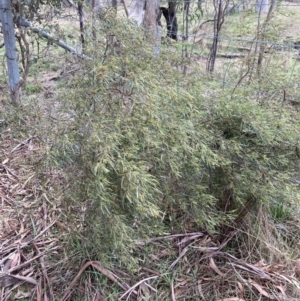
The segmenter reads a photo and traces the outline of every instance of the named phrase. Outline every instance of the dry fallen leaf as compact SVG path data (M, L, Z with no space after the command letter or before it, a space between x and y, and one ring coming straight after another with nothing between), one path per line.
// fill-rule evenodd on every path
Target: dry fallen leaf
M7 158L0 164L4 165L8 163L9 162L9 158Z
M262 268L265 266L266 266L266 264L262 258L261 260L254 264L255 267Z
M263 268L263 270L269 273L271 273L278 272L284 268L284 265L282 264L274 264L267 266Z
M14 297L15 301L16 299L20 299L24 300L26 299L28 300L30 298L31 294L31 292L28 292L22 291L19 287L18 291Z
M202 283L201 285L202 281L203 280L199 280L197 284L198 291L203 300L205 299L204 296L202 288Z
M300 259L298 259L297 261L296 259L295 268L295 273L297 277L300 277Z
M20 280L19 280L14 277L10 275L5 275L0 277L0 287L4 288L12 286L22 281Z
M0 277L0 286L3 288L5 288L16 284L24 281L25 282L35 285L37 284L36 280L35 279L31 277L27 277L16 275L4 275Z
M288 295L286 295L284 286L281 284L279 285L274 286L276 287L281 291L282 295L286 297Z
M250 279L246 282L248 283L255 287L260 293L262 295L270 299L274 299L274 297L272 296L263 289L263 287L254 281Z
M150 290L145 283L142 283L139 288L139 291L141 299L147 301L145 300L150 300L151 298L151 292Z
M213 259L214 258L210 258L209 266L218 274L223 277L226 275L220 271L216 265Z
M239 289L241 295L243 295L245 291L244 287L243 286L240 282L237 282Z
M12 268L16 266L20 263L20 253L16 252L11 259L12 259L10 266L10 268Z

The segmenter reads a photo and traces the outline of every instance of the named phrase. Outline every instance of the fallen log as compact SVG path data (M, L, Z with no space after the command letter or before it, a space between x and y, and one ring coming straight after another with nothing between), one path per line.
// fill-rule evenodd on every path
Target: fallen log
M232 59L235 58L241 58L246 56L244 54L234 53L217 53L217 57L226 58Z
M45 38L50 41L62 48L70 52L83 59L92 59L86 55L79 52L79 51L60 40L55 38L48 33L41 29L37 27L30 25L32 24L21 16L17 19L18 24L22 26L22 27L29 28L34 32Z

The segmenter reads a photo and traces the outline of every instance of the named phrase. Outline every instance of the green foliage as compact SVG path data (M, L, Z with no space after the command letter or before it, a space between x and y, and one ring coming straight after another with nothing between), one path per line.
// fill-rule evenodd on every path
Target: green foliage
M25 87L26 92L31 94L33 93L37 93L42 91L43 89L43 85L40 83L28 83Z
M65 193L69 201L68 208L85 208L78 218L78 210L68 212L70 220L84 224L84 230L79 230L80 236L73 237L91 257L104 259L117 259L134 270L137 257L133 252L133 242L150 236L177 231L194 231L202 227L214 232L221 223L231 220L251 198L254 204L266 203L279 198L290 204L295 200L295 192L289 185L290 178L297 169L298 159L295 150L298 144L299 128L293 125L293 120L283 109L275 111L256 102L250 87L236 90L235 94L217 87L213 81L194 79L192 87L169 61L170 52L163 49L159 59L153 56L153 45L145 40L144 32L110 17L106 23L105 17L98 29L110 36L106 39L92 40L93 48L86 51L94 60L84 62L74 81L64 97L58 113L69 120L56 125L52 146L48 154L48 159L66 174L69 185Z
M270 209L271 216L276 220L279 221L284 221L289 220L290 217L291 219L292 214L291 209L286 206L283 202L279 203L276 203L271 204Z

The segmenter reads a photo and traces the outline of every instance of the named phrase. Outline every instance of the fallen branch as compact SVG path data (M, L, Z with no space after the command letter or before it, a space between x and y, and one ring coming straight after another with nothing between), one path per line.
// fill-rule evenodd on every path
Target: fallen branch
M60 47L74 54L83 59L91 59L91 58L79 52L74 48L68 45L62 41L57 39L53 37L48 33L37 27L31 25L31 23L25 19L21 16L20 16L17 21L22 27L29 28L34 32L45 38L49 40Z
M238 58L245 57L245 55L244 54L234 53L219 53L218 52L217 57L228 58L232 59L234 58Z
M120 300L124 298L128 293L129 295L130 298L131 293L136 291L133 290L143 283L149 280L158 278L160 276L152 276L144 279L143 279L128 289L119 299ZM128 298L127 299L128 301Z
M12 153L18 149L19 148L26 145L27 144L34 138L34 136L30 136L30 137L20 143L15 147L11 150L11 154Z
M42 271L44 278L44 290L46 291L48 287L48 292L51 298L50 299L50 300L54 300L54 294L52 288L51 283L49 279L45 265L44 259L42 254L39 258L40 263L42 270ZM38 256L39 255L41 254L41 253L39 249L35 243L32 243L33 246Z
M97 270L107 277L112 281L115 283L124 290L126 291L128 288L126 285L121 284L113 273L98 264L97 262L93 261L89 261L81 268L65 292L61 300L61 301L65 301L70 295L72 289L83 272L90 266ZM134 288L129 288L131 289L133 289ZM136 294L135 290L134 293Z

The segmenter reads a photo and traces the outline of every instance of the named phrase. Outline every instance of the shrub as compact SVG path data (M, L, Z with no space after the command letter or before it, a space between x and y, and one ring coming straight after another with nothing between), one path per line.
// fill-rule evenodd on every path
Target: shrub
M113 47L104 40L95 40L89 54L94 60L84 62L67 92L59 109L64 116L68 116L68 121L58 124L58 133L53 141L49 157L56 166L65 172L69 185L66 193L68 208L84 208L82 219L78 219L78 210L68 211L69 219L85 227L79 231L82 248L92 257L105 259L116 258L129 266L134 262L133 243L137 240L160 234L179 231L195 231L201 227L213 232L222 224L240 216L245 205L250 203L252 209L260 202L265 203L279 199L291 204L295 199L295 191L291 188L290 179L296 170L299 159L297 153L299 131L290 116L281 109L276 112L255 102L251 88L237 89L234 95L217 87L213 81L193 79L194 85L190 87L186 79L170 62L168 49L162 49L160 58L153 57L153 46L144 39L143 32L123 23L103 21L101 29L109 35L113 33L117 43Z

